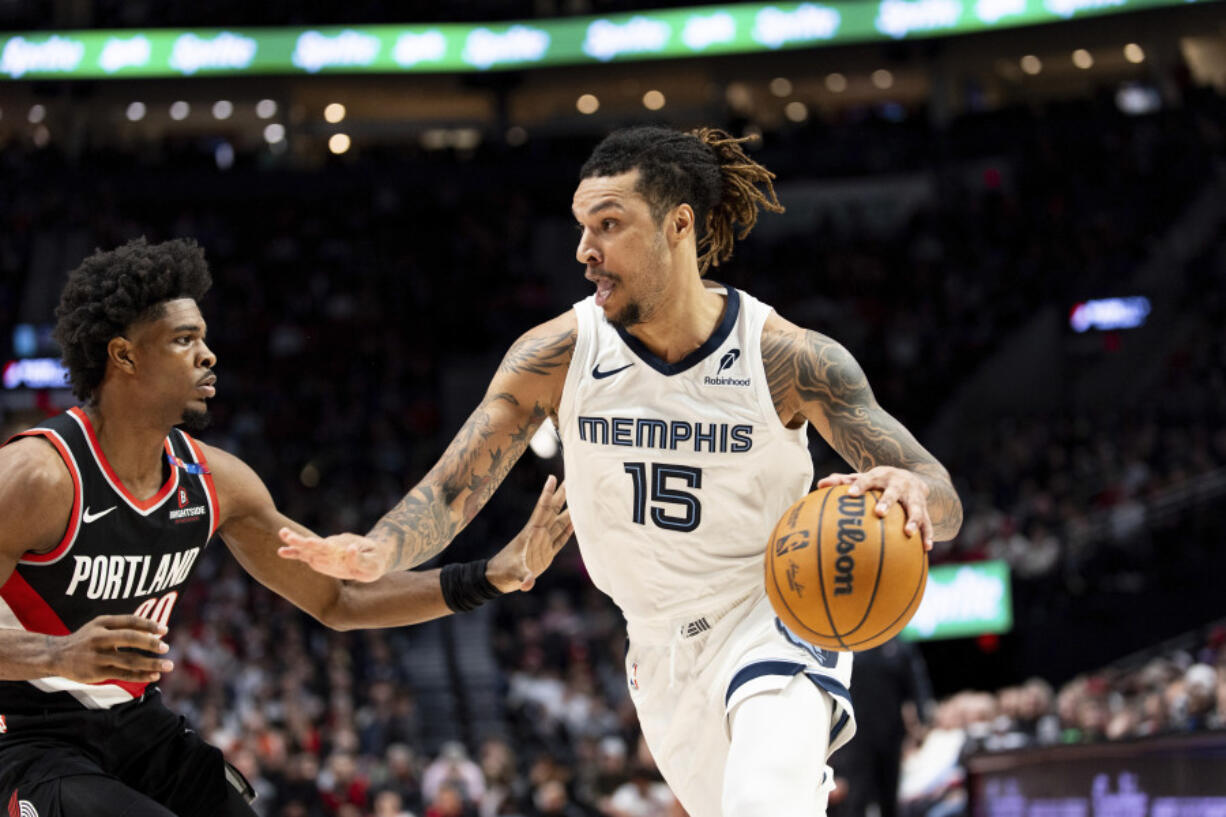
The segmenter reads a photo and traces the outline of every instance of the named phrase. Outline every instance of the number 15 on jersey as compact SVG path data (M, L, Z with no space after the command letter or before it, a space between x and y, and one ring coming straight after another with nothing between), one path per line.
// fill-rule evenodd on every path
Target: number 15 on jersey
M633 484L633 520L634 524L647 525L648 514L653 524L663 529L684 532L694 531L701 523L701 504L697 495L683 488L702 489L702 469L693 467L659 463L627 462L624 469L631 477Z

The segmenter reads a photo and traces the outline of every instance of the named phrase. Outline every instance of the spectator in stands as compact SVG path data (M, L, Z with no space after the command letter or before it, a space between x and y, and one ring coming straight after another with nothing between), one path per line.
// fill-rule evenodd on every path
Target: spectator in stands
M252 803L252 807L260 817L271 817L270 810L277 791L277 785L266 777L256 753L248 748L243 747L227 755L230 761L248 781L256 793L256 801Z
M571 801L565 785L557 780L546 780L535 789L532 800L534 809L531 813L531 817L590 817L590 813Z
M479 802L479 817L491 817L495 815L508 813L505 809L511 807L522 800L526 787L517 774L516 765L516 755L506 740L499 738L489 738L482 745L480 755L480 765L485 784L485 791Z
M1184 676L1182 713L1183 717L1176 727L1184 731L1198 731L1208 728L1211 716L1216 707L1217 670L1208 664L1198 663L1189 667Z
M399 794L391 790L386 790L375 795L374 800L373 817L416 817L413 813L405 809Z
M630 769L629 779L615 790L600 811L606 817L670 817L674 804L674 798L667 786L659 779L659 775L652 769L642 765L636 765Z
M1141 704L1141 712L1135 733L1140 737L1161 735L1170 728L1166 705L1162 692L1152 691L1144 694Z
M936 707L932 725L918 746L904 757L899 789L900 813L904 817L922 817L936 813L948 814L957 813L965 801L964 785L966 777L961 761L969 742L967 730L972 712L969 705L971 693L960 693L939 703Z
M449 781L441 784L435 792L424 812L424 817L476 817L475 808L465 798L465 794L459 785Z
M419 777L414 756L409 746L401 743L394 743L388 746L384 754L384 762L372 778L372 790L376 792L376 797L383 792L395 792L402 807L413 812L419 812L422 806L422 798Z
M412 697L406 692L397 690L395 679L385 678L374 681L366 690L367 704L359 708L355 715L361 753L368 755L377 755L382 748L394 743L411 744L417 740L417 734Z
M1216 689L1216 705L1214 710L1208 720L1208 728L1221 730L1226 728L1226 675L1219 670L1219 680Z
M280 788L272 812L279 817L288 817L292 815L304 817L327 817L325 812L316 781L318 774L318 763L314 755L302 752L291 759L284 781Z
M457 741L449 741L442 746L439 756L425 768L422 778L422 794L424 799L433 803L438 803L437 795L442 787L449 786L459 792L465 804L475 804L481 801L485 794L485 780L480 766L470 759L463 744Z
M1021 688L1020 707L1018 726L1022 732L1042 745L1051 745L1059 740L1059 718L1052 710L1053 694L1051 685L1043 679L1035 677L1027 680Z
M1139 707L1132 703L1121 702L1117 710L1110 714L1104 732L1104 737L1108 740L1123 740L1135 736L1139 727L1140 719Z
M1096 742L1106 739L1110 713L1104 695L1100 691L1085 695L1078 701L1076 711L1076 729L1079 742Z
M630 771L625 740L618 735L608 735L600 740L596 746L594 762L582 769L577 784L577 793L582 801L598 807L603 811L607 808L607 801L620 786L629 780Z
M319 776L319 788L321 799L330 813L338 814L342 806L348 804L364 811L368 805L369 782L359 770L355 756L346 751L336 751L329 757L324 770Z

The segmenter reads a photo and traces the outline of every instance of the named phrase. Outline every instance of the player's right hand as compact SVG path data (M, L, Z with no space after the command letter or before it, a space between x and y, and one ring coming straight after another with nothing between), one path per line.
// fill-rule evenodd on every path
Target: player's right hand
M109 680L149 683L159 680L162 673L173 669L173 663L161 656L170 649L161 638L167 631L165 626L150 619L132 615L103 615L95 618L70 635L58 637L48 636L48 644L51 650L51 664L55 675L84 683L94 683Z
M530 519L521 532L487 563L486 578L504 593L518 590L531 591L537 577L549 566L557 554L570 538L573 532L569 509L564 509L566 498L565 486L558 484L556 477L551 475L547 479Z
M278 549L278 554L284 558L302 561L319 573L341 579L374 582L390 570L392 557L392 544L349 533L338 534L324 538L304 536L288 528L282 528L278 534L285 544Z

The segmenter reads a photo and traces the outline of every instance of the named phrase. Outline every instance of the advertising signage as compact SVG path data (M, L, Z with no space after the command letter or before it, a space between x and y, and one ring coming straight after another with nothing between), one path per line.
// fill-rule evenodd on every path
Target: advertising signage
M1195 0L842 0L835 2L744 4L663 10L597 17L577 17L504 23L185 30L113 30L0 33L0 80L67 78L195 77L270 74L468 72L724 54L742 54L829 45L953 35L1151 8L1190 5Z
M1008 632L1012 626L1012 605L1009 567L1006 562L997 560L972 563L933 566L929 572L928 582L920 606L901 634L904 640L924 640L967 637Z

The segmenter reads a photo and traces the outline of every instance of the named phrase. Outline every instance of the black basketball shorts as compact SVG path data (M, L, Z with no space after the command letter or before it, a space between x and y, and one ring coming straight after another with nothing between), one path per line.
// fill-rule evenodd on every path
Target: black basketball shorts
M122 815L133 817L251 817L254 813L238 790L247 782L223 760L222 753L189 728L185 719L166 708L155 688L141 699L105 710L52 711L34 715L4 714L4 731L0 735L0 812L41 817L106 817Z

